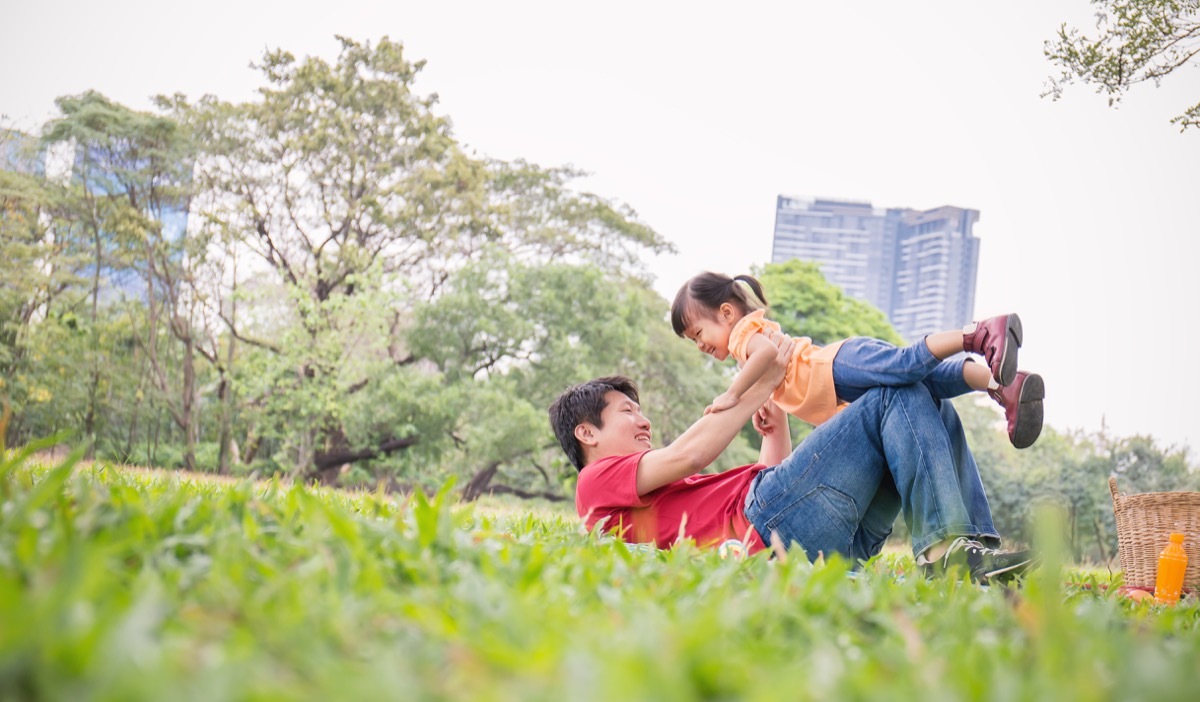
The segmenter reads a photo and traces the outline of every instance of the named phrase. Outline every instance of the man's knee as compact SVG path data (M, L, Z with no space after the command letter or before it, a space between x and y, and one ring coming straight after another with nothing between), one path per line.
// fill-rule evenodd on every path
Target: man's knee
M873 392L878 395L878 399L884 406L889 407L898 403L925 402L932 403L933 408L937 407L937 401L930 392L928 387L922 383L914 383L909 385L891 386L882 386L872 389L868 394Z

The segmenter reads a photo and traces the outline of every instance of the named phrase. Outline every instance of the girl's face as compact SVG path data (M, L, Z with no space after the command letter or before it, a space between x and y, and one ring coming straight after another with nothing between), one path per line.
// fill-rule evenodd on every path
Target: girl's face
M710 355L721 362L729 357L729 336L740 316L731 304L725 303L716 311L698 307L684 330L684 337L693 341L701 352Z

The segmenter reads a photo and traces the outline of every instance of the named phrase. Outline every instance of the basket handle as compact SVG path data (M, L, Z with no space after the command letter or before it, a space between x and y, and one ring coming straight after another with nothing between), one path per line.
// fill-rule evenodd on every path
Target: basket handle
M1108 480L1110 491L1114 504L1118 502L1119 495L1118 490L1116 478L1111 475Z

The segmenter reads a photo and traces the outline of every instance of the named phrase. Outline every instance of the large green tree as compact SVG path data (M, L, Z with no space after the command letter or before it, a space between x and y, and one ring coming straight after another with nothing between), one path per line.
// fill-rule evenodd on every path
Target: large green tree
M197 321L190 267L203 260L207 245L168 224L185 217L189 206L194 151L188 133L171 117L135 111L92 91L79 96L59 98L56 102L62 115L45 126L43 143L68 147L76 156L67 188L72 203L66 217L79 223L93 242L89 314L93 336L89 404L83 430L95 441L95 423L101 408L100 387L106 353L100 342L102 292L126 291L132 320L141 327L133 331L147 365L148 376L184 439L183 461L186 468L194 470L197 433L197 357L212 336ZM138 292L132 285L106 286L103 277L131 275L140 283ZM163 348L164 335L174 340L179 349Z
M1134 85L1148 82L1158 85L1164 78L1178 69L1195 68L1200 49L1200 0L1091 0L1096 7L1096 36L1089 36L1063 23L1056 39L1045 43L1045 56L1062 69L1060 76L1051 77L1047 94L1059 99L1067 86L1077 81L1094 86L1097 92L1108 95L1109 106L1119 103ZM1171 120L1183 130L1200 125L1200 101Z
M903 343L882 312L868 303L847 296L839 287L828 282L820 271L818 263L797 259L792 259L785 262L768 264L756 273L768 298L773 317L788 334L809 337L818 345L827 345L835 341L855 336L869 336L897 344Z
M546 410L556 395L568 386L598 376L619 373L632 377L641 387L643 404L659 441L669 442L694 420L728 380L700 354L670 333L666 302L638 278L618 275L595 266L556 262L529 264L505 249L492 246L483 256L448 279L441 295L420 309L410 335L411 352L433 364L449 388L433 406L458 403L449 429L457 459L446 462L471 476L463 491L469 498L487 491L519 491L562 496L575 475L550 431ZM728 460L748 459L745 445L738 443Z
M424 62L408 60L400 44L384 38L374 45L340 38L341 52L334 64L312 57L299 60L285 51L268 52L260 66L267 83L254 103L228 104L207 96L193 105L180 96L164 101L204 144L197 175L203 223L259 259L243 289L240 321L223 314L232 338L253 348L255 376L243 399L253 435L273 439L272 455L295 472L340 470L345 463L409 449L423 439L370 433L372 445L359 444L367 435L348 432L344 421L357 396L390 375L382 367L419 365L423 359L403 341L419 305L439 298L456 273L496 246L526 265L563 262L638 273L640 254L670 247L627 208L569 187L577 171L477 158L462 151L451 132L449 120L435 113L436 95L421 95L413 86ZM515 331L505 333L512 343L525 343Z

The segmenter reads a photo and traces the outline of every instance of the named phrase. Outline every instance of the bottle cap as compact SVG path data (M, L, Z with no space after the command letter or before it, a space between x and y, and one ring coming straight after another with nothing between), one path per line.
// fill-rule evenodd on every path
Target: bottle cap
M1184 534L1176 532L1171 532L1169 538L1172 543L1182 544L1184 540Z

